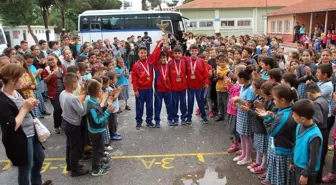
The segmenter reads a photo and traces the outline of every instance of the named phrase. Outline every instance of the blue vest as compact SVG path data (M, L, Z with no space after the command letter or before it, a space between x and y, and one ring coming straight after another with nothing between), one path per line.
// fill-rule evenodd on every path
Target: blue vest
M296 129L296 144L294 150L294 164L299 167L303 169L307 167L309 159L310 154L309 153L309 144L314 138L319 137L321 140L321 144L319 150L318 160L314 170L316 172L319 170L321 161L322 147L323 140L322 135L319 129L316 124L315 124L303 132L304 133L299 134L299 132L301 125L299 124Z
M270 79L269 78L267 71L263 71L263 72L261 76L262 79L266 80Z

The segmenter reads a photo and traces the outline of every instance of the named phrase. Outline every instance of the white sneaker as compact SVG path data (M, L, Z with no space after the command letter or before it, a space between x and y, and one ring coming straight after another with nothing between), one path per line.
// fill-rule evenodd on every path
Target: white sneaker
M233 161L236 162L240 160L240 156L238 156L234 158Z
M106 147L105 145L105 150L108 151L112 151L114 149L110 146L108 146Z
M238 161L237 164L237 165L241 166L246 165L253 162L251 161L253 160L246 161L240 160L242 161Z

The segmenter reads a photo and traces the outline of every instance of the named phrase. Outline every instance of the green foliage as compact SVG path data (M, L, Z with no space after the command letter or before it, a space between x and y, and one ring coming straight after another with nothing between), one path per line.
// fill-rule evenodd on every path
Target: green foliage
M182 3L185 4L193 1L195 0L186 0Z
M0 0L0 16L2 24L7 25L17 26L18 25L32 25L43 24L43 22L41 18L42 16L41 12L36 0Z

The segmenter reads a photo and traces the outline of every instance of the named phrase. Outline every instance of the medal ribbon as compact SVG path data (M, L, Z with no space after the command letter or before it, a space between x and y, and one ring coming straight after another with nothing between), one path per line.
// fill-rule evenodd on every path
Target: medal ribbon
M147 61L146 62L147 69L142 63L141 61L140 63L141 65L145 71L148 76L150 76L149 69L149 67Z
M191 71L193 75L194 74L195 74L196 65L197 63L197 59L194 64L192 64L192 60L190 60Z
M165 65L165 69L164 71L162 66L161 65L161 70L163 75L164 81L166 81L167 69L167 65Z
M180 77L181 69L181 60L179 63L179 68L177 68L176 63L176 62L174 59L175 69L178 77Z

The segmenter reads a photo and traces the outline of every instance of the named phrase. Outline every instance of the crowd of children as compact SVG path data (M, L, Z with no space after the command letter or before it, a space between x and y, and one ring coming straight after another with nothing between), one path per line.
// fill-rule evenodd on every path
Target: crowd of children
M139 60L135 62L131 69L126 65L122 56L112 54L102 42L98 41L91 50L89 43L84 44L75 62L69 55L69 49L65 46L60 53L55 43L50 44L54 49L45 59L41 58L31 64L37 68L35 78L47 83L48 95L54 107L54 126L57 134L60 126L66 134L66 157L67 169L73 177L88 174L79 163L80 159L92 156L92 176L106 175L110 171L108 152L112 149L110 140L121 140L121 136L117 131L117 114L122 112L119 100L125 100L125 110L131 110L127 101L129 97L128 86L131 79L136 102L136 129L141 130L144 110L146 105L146 126L152 128L160 128L163 117L161 113L163 100L166 107L168 125L172 126L192 124L195 97L198 105L196 112L205 124L209 123L208 116L218 122L224 120L228 129L228 138L233 142L227 151L239 155L232 159L240 166L246 165L250 172L256 174L263 184L283 185L292 182L299 184L314 184L324 182L334 182L336 178L336 156L333 157L332 171L322 178L322 172L328 148L329 132L333 132L333 149L335 151L336 129L332 130L335 120L335 110L336 94L334 94L336 81L335 71L336 55L336 46L330 45L319 53L314 48L304 49L304 43L297 42L297 52L291 52L286 60L284 54L284 49L280 47L277 38L272 38L270 43L265 36L252 37L246 36L222 38L217 33L215 38L203 38L201 45L193 44L188 45L188 56L184 56L183 47L167 48L161 40L150 56L145 46L139 45L137 52ZM258 152L254 163L252 159L253 148ZM0 67L5 59L0 58ZM28 54L22 53L28 58Z

